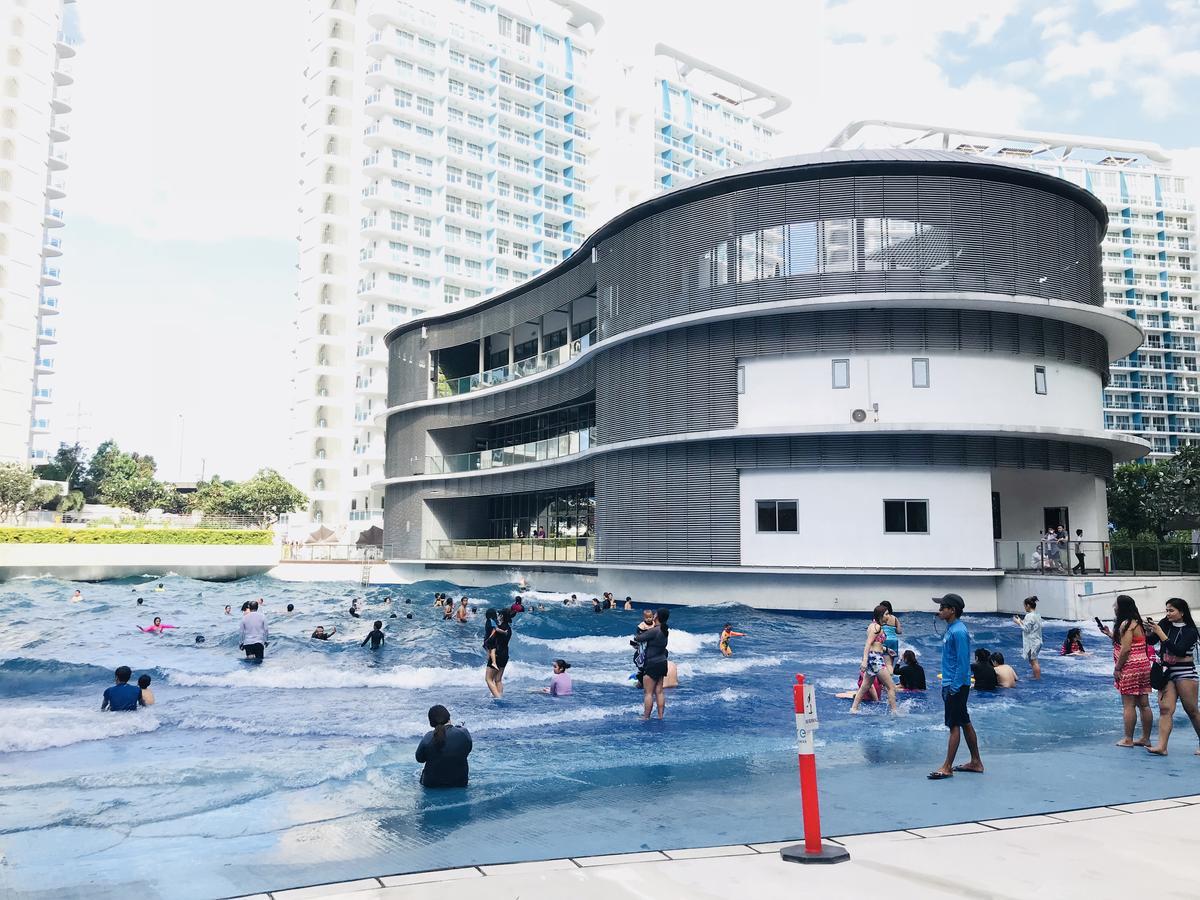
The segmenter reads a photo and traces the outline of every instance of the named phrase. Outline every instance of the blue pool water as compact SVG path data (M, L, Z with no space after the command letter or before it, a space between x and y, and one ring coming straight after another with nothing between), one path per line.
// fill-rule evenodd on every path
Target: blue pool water
M213 897L439 867L665 848L790 839L801 834L790 684L803 671L818 687L818 752L826 833L838 834L937 824L1198 792L1200 764L1186 720L1180 716L1168 759L1113 748L1120 719L1105 640L1091 631L1092 657L1065 660L1053 655L1070 622L1047 622L1044 683L972 700L989 774L933 784L923 778L945 752L939 697L903 694L899 717L876 707L854 718L833 694L854 684L867 617L769 614L738 606L673 610L671 647L682 685L668 694L667 721L642 723L627 642L639 613L561 607L562 594L532 594L549 609L517 617L505 699L493 702L482 683L481 615L468 625L442 621L431 600L436 590L464 593L446 582L367 590L363 620L346 613L357 586L291 584L260 578L220 585L168 577L164 594L129 581L84 586L84 603L67 602L76 585L42 578L0 585L0 892L67 897ZM434 702L444 703L475 737L469 789L424 793L412 753ZM158 705L134 714L101 714L100 696L120 663L153 676ZM262 666L241 661L235 633L242 601L263 596L274 637ZM967 616L973 640L1017 658L1020 631L1005 617ZM939 644L931 613L904 615L902 646L915 648L935 679ZM577 695L551 699L534 691L548 683L552 658L571 661ZM377 655L358 646L375 617L387 621L389 642ZM465 591L481 609L510 602L511 585ZM728 660L717 652L717 633L726 620L747 633ZM159 636L136 631L156 615L181 628ZM336 625L340 633L326 644L308 639L315 624Z

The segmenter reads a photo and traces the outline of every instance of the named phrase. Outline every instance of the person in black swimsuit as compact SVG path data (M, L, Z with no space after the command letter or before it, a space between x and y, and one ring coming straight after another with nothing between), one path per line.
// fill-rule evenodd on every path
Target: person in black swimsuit
M483 644L488 654L488 662L485 671L485 681L494 698L503 697L503 673L509 659L508 647L511 636L511 615L508 610L500 610L497 623Z
M372 650L379 650L385 641L382 621L376 620L373 624L373 629L367 636L359 646L364 646L370 641Z

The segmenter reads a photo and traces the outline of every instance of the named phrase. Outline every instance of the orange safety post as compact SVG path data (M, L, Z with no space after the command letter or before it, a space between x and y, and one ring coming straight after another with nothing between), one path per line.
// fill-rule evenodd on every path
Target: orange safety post
M805 676L797 674L793 694L798 742L798 755L805 843L781 848L780 853L783 860L800 863L834 863L849 860L849 851L841 845L822 843L813 733L818 725L813 687L805 684Z

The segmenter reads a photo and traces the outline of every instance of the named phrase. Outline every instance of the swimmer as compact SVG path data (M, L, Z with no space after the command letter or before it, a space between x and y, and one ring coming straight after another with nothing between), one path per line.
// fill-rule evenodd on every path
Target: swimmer
M289 603L286 607L286 612L290 614L294 613L295 609L293 604Z
M311 636L312 639L321 640L327 640L336 633L336 627L331 627L327 632L323 626L317 626Z
M167 625L162 624L160 617L155 617L151 626L147 627L138 626L139 630L145 633L161 633L168 629L174 629L179 626Z
M136 605L141 606L142 606L144 602L142 597L138 597L136 601Z
M1011 688L1015 686L1019 679L1017 673L1011 665L1006 664L1003 654L997 651L992 653L990 659L995 672L998 688Z
M599 598L593 598L592 601L593 612L597 613L602 612L602 607Z
M439 608L444 606L444 601L440 593L435 595L435 599L434 606Z
M470 614L468 604L468 598L464 596L461 598L460 605L457 610L456 614L457 622L464 623L468 621Z
M356 618L360 618L358 607L358 601L356 597L352 602L349 611L349 616Z
M138 680L138 686L141 692L141 702L143 706L147 706L154 705L155 701L154 695L150 688L152 678L148 675L141 675Z
M159 583L155 589L154 587L154 592L164 592L165 588L163 584Z
M372 650L379 650L381 646L385 643L385 639L382 621L375 620L373 629L361 643L360 646L364 646L370 641Z
M1081 632L1081 628L1071 628L1067 633L1066 637L1060 651L1060 656L1073 656L1086 655L1087 653L1082 642Z
M83 596L80 590L77 589L71 597L69 602L77 603L83 601Z
M730 645L730 638L734 636L745 636L744 633L737 632L732 630L732 624L727 622L724 626L720 636L719 645L721 653L727 657L732 655L732 651Z
M566 674L571 665L561 658L553 661L553 675L549 687L543 688L541 692L553 696L568 696L573 693L572 678Z
M454 617L455 609L452 601L446 603L443 607L443 621L451 621Z
M202 644L206 642L205 636L201 634L196 634L194 641L197 644Z
M231 615L231 605L225 605L224 609L224 613L227 615Z
M633 611L633 606L631 597L627 596L624 602L623 609L626 611Z

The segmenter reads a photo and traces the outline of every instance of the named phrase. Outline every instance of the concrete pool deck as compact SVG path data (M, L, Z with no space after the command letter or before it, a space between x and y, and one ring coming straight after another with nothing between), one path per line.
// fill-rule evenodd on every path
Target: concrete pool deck
M934 827L846 836L832 839L850 849L851 860L844 864L805 866L782 862L778 850L789 842L659 851L446 869L248 895L241 900L309 900L330 897L370 900L559 900L570 897L585 900L690 900L694 898L772 898L872 896L886 883L888 892L930 898L1086 898L1139 895L1151 884L1156 898L1194 898L1197 894L1195 872L1186 866L1170 878L1168 862L1200 858L1200 795ZM1146 869L1157 859L1165 868Z

